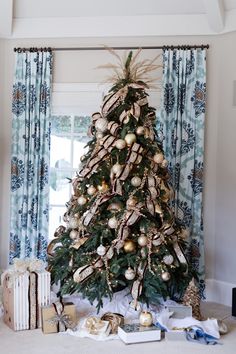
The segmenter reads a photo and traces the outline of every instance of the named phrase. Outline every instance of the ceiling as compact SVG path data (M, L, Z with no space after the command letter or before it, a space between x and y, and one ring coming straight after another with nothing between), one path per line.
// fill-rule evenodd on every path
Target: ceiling
M0 0L0 37L9 38L81 37L144 36L173 35L199 35L224 33L236 30L236 0L121 0L4 0Z

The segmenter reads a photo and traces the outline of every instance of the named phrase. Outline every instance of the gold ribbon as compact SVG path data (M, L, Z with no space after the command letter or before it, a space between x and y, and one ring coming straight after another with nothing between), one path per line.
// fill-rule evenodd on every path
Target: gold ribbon
M147 262L143 263L145 264L140 263L137 270L138 279L133 282L131 290L131 294L134 300L135 306L136 308L137 304L138 298L141 294L142 293L143 285L142 283L145 271L147 266Z
M114 93L109 94L111 95L106 96L104 102L102 106L102 110L101 111L103 116L106 116L120 104L120 102L124 100L128 92L128 85L125 86L116 92Z
M103 265L103 261L99 258L98 258L93 265L86 265L81 267L76 270L73 276L74 281L77 283L81 283L86 280L93 274L96 269L97 268L101 268Z

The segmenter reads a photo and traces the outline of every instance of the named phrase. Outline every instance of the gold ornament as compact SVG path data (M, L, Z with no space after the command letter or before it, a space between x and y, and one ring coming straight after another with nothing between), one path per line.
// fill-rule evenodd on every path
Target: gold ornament
M166 282L170 280L171 276L169 272L165 271L166 272L162 272L161 276L164 282L165 281Z
M83 195L81 196L77 199L77 203L81 206L86 204L87 202L86 196L85 198Z
M136 134L140 136L140 135L144 135L145 133L145 128L143 126L139 126L138 128L137 126L136 133Z
M118 163L116 163L116 164L112 166L112 171L116 176L116 174L120 174L123 168L123 166Z
M71 230L69 235L72 240L75 240L78 236L78 231L74 230Z
M125 136L125 140L128 146L131 146L135 141L136 143L136 135L133 133L129 133Z
M115 144L115 147L120 150L124 149L126 146L126 141L122 139L118 139Z
M167 265L171 265L173 263L174 259L174 258L170 253L169 255L165 255L163 258L163 262Z
M148 241L148 240L147 236L143 235L140 235L138 238L138 243L141 247L145 247L147 245Z
M136 249L136 245L134 241L129 239L127 239L126 241L125 239L124 245L123 247L125 252L128 253L134 252Z
M123 206L122 203L118 202L114 202L110 204L107 208L107 210L112 211L119 211L121 210Z
M128 208L132 207L131 208L135 206L137 203L137 198L135 197L132 197L128 198L128 199L126 203L126 207Z
M137 187L139 187L141 185L142 181L140 177L136 176L134 176L131 180L131 182L132 186Z
M140 326L141 325L147 327L151 326L153 323L153 318L151 313L147 311L142 311L139 317Z
M117 228L118 224L118 219L117 221L116 217L113 217L109 219L108 222L108 226L113 229Z
M162 163L164 159L164 157L162 153L156 153L153 157L154 162L158 164Z
M104 118L100 118L96 120L95 126L96 130L103 133L104 132L106 132L108 124L108 121Z
M106 192L109 188L108 184L104 181L103 180L102 185L98 185L97 188L99 191L100 192Z
M101 244L102 245L98 246L96 251L98 255L103 256L105 255L106 251L106 247Z
M130 266L125 272L125 278L128 280L133 280L135 277L135 272Z
M90 196L94 195L97 191L97 189L92 185L88 187L87 192Z
M183 297L182 302L183 304L188 306L192 306L192 310L193 312L192 316L198 320L201 320L202 318L200 308L200 296L198 287L195 284L194 277L190 282L187 288Z

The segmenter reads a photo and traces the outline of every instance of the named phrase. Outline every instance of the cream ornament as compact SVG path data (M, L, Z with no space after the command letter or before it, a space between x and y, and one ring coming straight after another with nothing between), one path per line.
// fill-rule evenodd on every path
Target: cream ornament
M153 322L153 318L151 313L147 311L142 311L139 317L139 321L140 325L147 327L151 326Z
M97 191L97 189L92 185L88 187L87 192L90 196L94 195Z
M125 142L126 142L128 146L131 146L135 141L136 143L136 135L133 133L128 133L125 137Z
M142 235L138 237L138 243L141 247L145 247L147 245L148 241L148 240L147 236L143 235Z
M99 245L96 251L99 256L104 256L106 253L106 247L101 244L100 247Z
M85 198L83 195L81 196L77 199L77 203L81 206L86 204L87 202L86 196Z
M108 222L108 226L112 229L116 229L118 225L118 219L117 221L116 217L113 217L109 219Z
M118 163L116 163L116 164L112 166L112 171L115 175L120 174L123 168L123 166Z
M128 280L133 280L135 277L135 272L130 266L125 272L125 278Z
M170 253L169 255L165 255L163 258L163 262L167 265L171 265L173 263L174 259L174 258Z
M126 141L122 139L118 139L115 144L115 147L119 150L121 150L125 148L126 146Z
M153 159L155 163L160 164L163 162L164 158L163 154L161 153L156 153L153 157Z
M74 230L71 230L70 234L69 235L72 240L75 240L78 236L78 231Z
M108 124L108 121L104 118L100 118L95 122L95 126L96 130L103 133L104 132L106 132Z
M136 176L134 176L131 180L131 185L135 187L139 187L141 185L142 181L140 177Z
M144 135L145 133L145 128L143 126L139 126L138 128L137 126L136 133L136 134L140 136L140 135Z
M171 276L169 272L166 271L161 274L161 279L162 277L163 281L167 281L166 282L170 280Z

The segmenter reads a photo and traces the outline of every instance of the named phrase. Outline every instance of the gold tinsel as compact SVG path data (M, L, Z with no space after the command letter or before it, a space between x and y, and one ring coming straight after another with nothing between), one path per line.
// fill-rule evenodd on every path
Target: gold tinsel
M187 306L192 306L192 316L198 320L201 320L202 318L200 308L200 300L201 300L198 287L195 285L194 278L190 281L190 282L186 290L182 300L182 303Z

